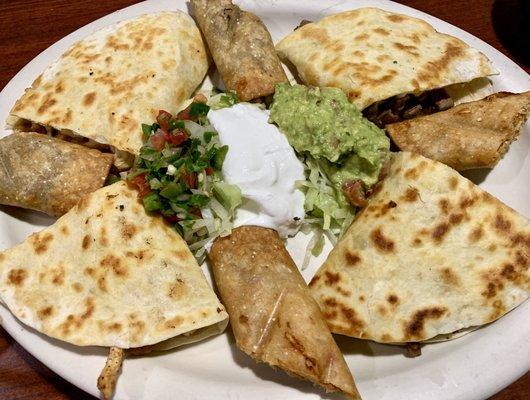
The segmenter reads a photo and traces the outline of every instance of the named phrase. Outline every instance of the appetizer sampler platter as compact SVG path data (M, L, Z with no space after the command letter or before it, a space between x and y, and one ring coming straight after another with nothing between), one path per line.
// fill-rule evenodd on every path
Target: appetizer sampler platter
M511 382L530 368L530 305L526 302L496 322L456 340L423 346L421 357L405 358L403 348L343 337L335 336L364 399L474 399L485 398ZM235 347L233 335L229 332L165 353L127 359L116 389L115 399L168 399L178 397L184 399L279 399L339 398L339 395L325 395L321 390L262 364L257 364ZM461 30L420 12L387 1L270 1L237 1L240 7L258 15L267 26L275 43L288 34L303 20L315 21L327 15L362 7L375 7L420 18L433 25L437 30L457 37L486 55L501 74L491 77L495 92L502 91L522 92L530 90L530 78L510 60L491 47ZM0 315L4 328L30 352L56 372L84 390L97 396L96 381L104 362L108 350L94 347L76 347L40 334L18 322L5 308L0 307ZM466 175L484 189L526 217L530 217L530 130L527 124L506 155L493 170L471 172ZM98 29L142 14L165 10L188 10L188 4L182 1L148 1L111 14L75 32L49 48L30 63L5 87L0 96L0 120L4 121L15 101L47 65L57 59L71 44ZM0 248L5 249L25 240L30 233L52 224L54 220L37 213L4 207L0 216ZM298 266L303 262L305 249L304 239L289 239L287 247ZM323 262L331 247L328 243L320 257L313 259L302 274L308 282ZM208 268L203 265L203 270L211 282ZM204 88L212 87L208 76Z

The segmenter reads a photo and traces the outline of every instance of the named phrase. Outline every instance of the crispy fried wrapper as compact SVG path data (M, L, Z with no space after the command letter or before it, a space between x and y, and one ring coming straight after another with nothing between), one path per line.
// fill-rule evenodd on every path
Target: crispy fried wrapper
M235 91L241 101L247 101L273 94L277 83L288 81L277 55L270 35L266 27L256 15L242 10L229 0L191 0L195 13L195 17L204 36L226 89Z
M517 139L525 122L530 114L530 92L515 94L503 92L499 92L477 101L461 104L448 110L393 124L387 125L385 128L392 139L401 150L417 153L434 160L439 161L459 171L476 168L493 168L509 148L511 142Z
M260 227L244 226L233 230L230 236L216 239L209 254L215 278L223 302L229 313L232 327L238 347L257 361L265 362L272 366L281 368L291 375L308 380L323 387L328 391L341 391L352 399L360 399L351 374L341 353L324 321L318 306L311 296L306 284L276 231Z
M101 393L104 400L110 399L114 393L117 381L125 355L125 350L117 347L111 347L109 353L105 366L100 375L97 382L97 386Z
M105 153L79 145L37 133L25 132L18 132L0 139L0 204L8 205L37 210L57 217L64 214L86 195L93 192L102 187L108 175L113 159L113 155Z

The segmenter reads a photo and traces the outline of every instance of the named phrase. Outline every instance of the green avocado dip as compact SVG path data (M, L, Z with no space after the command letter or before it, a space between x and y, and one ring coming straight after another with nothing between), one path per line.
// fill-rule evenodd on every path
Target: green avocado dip
M359 109L347 99L346 95L339 89L326 87L322 88L284 83L276 86L269 122L277 124L290 143L299 154L312 156L334 185L346 191L345 187L355 182L361 182L363 188L368 188L376 183L382 164L389 151L389 140L383 131L363 117Z

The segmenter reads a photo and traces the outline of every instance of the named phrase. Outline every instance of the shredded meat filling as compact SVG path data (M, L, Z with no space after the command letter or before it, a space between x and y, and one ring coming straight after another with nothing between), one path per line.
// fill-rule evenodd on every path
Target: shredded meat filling
M377 102L363 110L364 116L378 126L382 128L386 125L417 117L422 115L426 115L449 109L454 105L453 101L444 89L436 89L424 92L418 95L410 94L403 94L395 96L383 101Z

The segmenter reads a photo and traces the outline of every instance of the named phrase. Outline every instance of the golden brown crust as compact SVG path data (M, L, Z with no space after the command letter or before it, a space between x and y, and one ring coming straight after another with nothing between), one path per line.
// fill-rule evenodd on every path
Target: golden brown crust
M123 361L125 358L125 352L123 349L115 347L110 347L109 354L104 368L98 377L97 386L101 393L104 400L110 399L114 393L118 377Z
M41 211L54 216L61 216L74 206L79 200L88 194L102 187L106 179L113 160L113 155L105 153L41 134L28 132L17 132L0 140L0 159L2 166L0 170L0 203L25 208Z
M240 100L247 101L273 94L277 83L288 81L275 50L271 37L266 27L260 19L255 15L240 9L229 0L192 0L195 16L208 44L217 68L227 89L236 91Z
M349 370L323 319L317 304L311 297L306 284L276 231L259 227L250 226L234 229L230 236L216 239L209 254L216 282L223 301L229 313L232 328L239 348L255 359L283 369L290 374L312 381L330 391L341 391L356 399L360 398Z
M511 142L517 139L522 127L530 113L530 92L518 94L501 92L489 96L481 100L462 104L448 110L386 126L385 128L392 139L401 150L413 152L444 163L457 170L463 170L475 168L493 168L499 160L507 151Z

